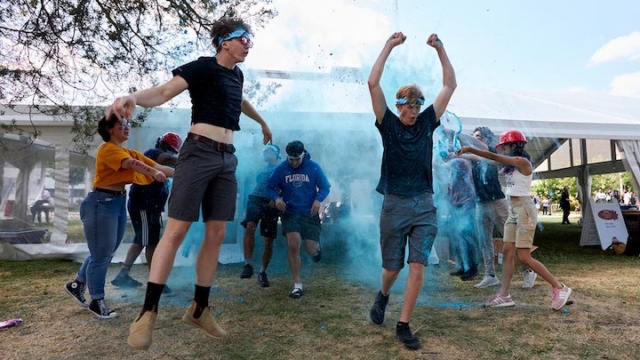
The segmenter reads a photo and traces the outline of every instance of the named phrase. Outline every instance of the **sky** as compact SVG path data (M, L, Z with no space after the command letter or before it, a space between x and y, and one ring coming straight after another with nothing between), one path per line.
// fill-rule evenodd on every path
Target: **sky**
M366 76L388 36L395 31L403 31L408 39L395 53L404 61L408 70L429 72L436 79L441 76L435 52L425 44L429 34L436 32L442 40L455 69L459 86L486 87L524 91L586 91L640 97L640 21L640 2L628 0L601 1L555 1L543 0L532 2L497 0L493 1L359 0L325 0L321 1L273 0L280 14L263 29L256 29L255 45L243 66L248 68L296 71L328 71L334 66L362 67Z

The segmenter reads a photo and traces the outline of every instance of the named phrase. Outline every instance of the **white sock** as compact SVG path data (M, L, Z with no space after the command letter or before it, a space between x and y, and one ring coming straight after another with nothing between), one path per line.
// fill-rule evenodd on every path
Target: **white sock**
M303 284L301 283L294 283L294 288L299 288L297 289L303 290Z

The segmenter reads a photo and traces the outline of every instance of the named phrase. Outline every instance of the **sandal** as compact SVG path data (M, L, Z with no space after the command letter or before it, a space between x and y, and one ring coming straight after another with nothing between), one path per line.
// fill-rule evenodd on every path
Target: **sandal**
M289 295L289 297L296 299L298 299L302 297L303 295L303 290L299 288L294 288Z

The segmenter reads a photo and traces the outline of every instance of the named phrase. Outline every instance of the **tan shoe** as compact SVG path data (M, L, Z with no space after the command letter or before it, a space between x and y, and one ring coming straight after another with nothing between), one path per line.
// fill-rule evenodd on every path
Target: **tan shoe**
M205 308L202 313L200 317L197 319L193 317L195 311L197 306L195 302L193 302L183 317L183 321L188 324L195 327L200 328L206 335L217 339L221 339L228 334L219 326L211 315L209 307Z
M135 349L148 350L152 342L152 332L157 316L157 312L145 311L141 316L140 314L130 326L130 333L128 339L128 345Z

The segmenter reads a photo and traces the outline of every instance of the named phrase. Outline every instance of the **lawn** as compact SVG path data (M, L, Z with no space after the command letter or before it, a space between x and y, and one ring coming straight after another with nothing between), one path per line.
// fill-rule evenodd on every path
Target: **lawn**
M162 298L151 350L134 351L126 345L128 327L138 312L144 297L144 289L122 290L107 285L107 301L121 316L102 322L73 302L63 290L63 285L72 279L80 264L64 261L0 262L0 320L22 317L24 325L0 332L1 359L10 359L273 359L549 359L640 359L640 258L579 246L580 228L576 225L560 225L560 216L540 217L543 229L536 236L534 257L540 260L563 282L574 289L573 304L558 312L550 309L551 287L539 277L533 289L521 289L522 276L516 275L512 293L517 306L503 309L484 308L483 304L497 289L474 289L474 281L463 282L448 275L451 268L445 263L427 268L424 287L411 322L412 328L423 341L423 347L415 352L405 350L393 337L402 302L402 286L393 289L385 323L380 327L369 322L368 312L379 285L380 260L373 256L355 260L347 256L355 248L374 253L376 239L365 245L354 242L337 246L326 246L323 260L318 265L303 257L304 298L297 300L287 298L292 282L286 262L286 246L282 237L276 241L273 264L269 268L271 288L259 288L256 278L240 280L241 264L220 265L211 296L214 315L230 335L222 341L210 339L180 321L193 294L193 270L187 267L175 268L169 281L175 295ZM146 279L147 269L137 264L131 274L140 281ZM109 268L108 281L114 276L119 267L115 263ZM256 247L254 263L259 264L261 247Z

